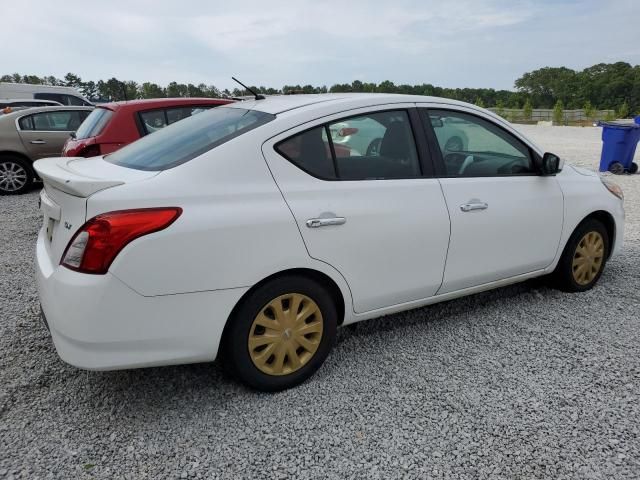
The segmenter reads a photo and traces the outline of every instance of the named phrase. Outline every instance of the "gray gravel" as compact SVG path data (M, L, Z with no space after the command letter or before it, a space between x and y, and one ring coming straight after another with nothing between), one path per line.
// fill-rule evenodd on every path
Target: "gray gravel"
M598 286L588 293L570 295L554 291L535 281L368 322L354 330L341 330L335 350L315 378L296 389L276 394L256 394L227 379L215 363L108 373L84 372L65 365L58 358L46 330L40 324L32 269L33 245L39 222L36 191L23 196L0 199L0 479L11 478L366 478L602 478L640 478L640 244L636 206L623 255L610 263ZM562 131L557 136L557 154L593 159L598 152L579 136L597 137L597 133ZM626 190L640 191L640 175L624 179ZM561 150L573 137L585 153ZM534 133L554 143L550 131Z

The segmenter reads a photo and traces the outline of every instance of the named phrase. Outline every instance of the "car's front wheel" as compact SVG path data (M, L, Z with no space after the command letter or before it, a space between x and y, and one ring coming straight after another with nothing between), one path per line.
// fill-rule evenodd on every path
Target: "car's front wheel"
M12 156L2 156L0 159L0 195L20 194L25 192L32 184L34 176L32 170L25 160L21 158Z
M337 325L337 313L333 298L322 285L311 279L299 276L289 276L275 279L259 287L244 299L232 317L223 339L222 350L223 362L230 372L250 387L264 391L280 391L295 386L312 376L328 356L335 340Z
M576 228L566 245L561 258L554 273L556 285L562 290L570 292L576 292L585 291L592 288L601 276L605 266L609 250L609 236L605 227L600 221L592 218L584 221Z

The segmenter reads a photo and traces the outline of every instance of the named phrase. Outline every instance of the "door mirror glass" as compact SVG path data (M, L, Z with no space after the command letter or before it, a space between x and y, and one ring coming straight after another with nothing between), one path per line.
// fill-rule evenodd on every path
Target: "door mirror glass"
M543 175L554 175L561 171L561 163L560 158L556 155L550 152L546 152L543 157L542 160L541 170Z

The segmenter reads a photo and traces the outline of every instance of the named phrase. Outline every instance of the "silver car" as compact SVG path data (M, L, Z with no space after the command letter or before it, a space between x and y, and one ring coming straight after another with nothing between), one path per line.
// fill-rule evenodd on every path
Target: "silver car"
M0 195L17 194L25 192L29 188L36 177L32 164L37 159L48 157L56 157L60 156L65 142L71 133L75 131L89 114L94 107L53 106L24 109L5 114L0 116Z

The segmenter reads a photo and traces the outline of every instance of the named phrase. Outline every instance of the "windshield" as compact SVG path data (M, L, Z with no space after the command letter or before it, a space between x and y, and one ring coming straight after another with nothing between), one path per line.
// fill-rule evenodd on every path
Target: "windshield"
M104 108L97 108L91 112L78 128L76 132L76 139L83 139L99 135L110 119L113 113L112 111Z
M105 160L117 165L140 170L159 171L171 168L188 161L238 136L262 125L274 119L275 115L262 112L237 108L229 108L219 107L175 123L146 136L114 153L106 156Z

